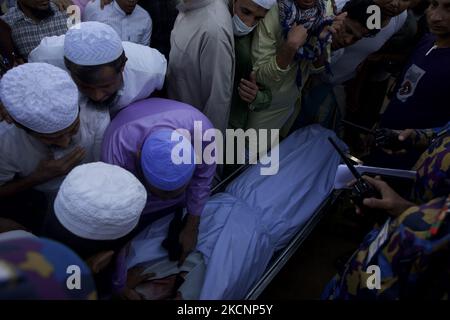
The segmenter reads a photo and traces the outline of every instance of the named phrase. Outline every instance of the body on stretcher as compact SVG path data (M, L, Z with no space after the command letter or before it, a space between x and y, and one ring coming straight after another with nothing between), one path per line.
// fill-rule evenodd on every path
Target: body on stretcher
M334 182L340 159L338 155L327 141L328 137L332 137L345 149L344 144L336 138L334 133L317 125L313 125L296 131L279 145L279 173L273 176L260 176L260 164L248 168L227 186L223 192L213 195L206 205L201 221L196 256L201 255L202 259L194 262L192 270L196 269L195 276L187 277L182 285L177 289L181 293L177 298L190 299L236 299L253 298L248 296L265 277L267 271L273 269L274 257L285 249L291 247L291 241L297 241L299 232L312 227L311 221L315 219L333 192ZM160 246L166 234L171 217L168 216L154 223L136 237L131 243L126 260L128 269L145 263L148 272L157 273L168 253ZM176 270L179 274L184 270Z

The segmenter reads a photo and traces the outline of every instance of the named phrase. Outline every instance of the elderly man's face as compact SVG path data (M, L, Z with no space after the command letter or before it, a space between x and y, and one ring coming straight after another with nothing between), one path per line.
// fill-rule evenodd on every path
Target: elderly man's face
M427 16L427 20L430 31L435 35L443 37L450 37L450 0L431 0L430 5L426 12Z
M251 0L235 0L234 7L234 12L248 27L252 27L256 26L258 22L264 18L267 12L266 8L261 7Z
M116 1L122 10L127 14L132 14L137 4L137 0L116 0Z
M31 9L32 9L40 11L45 11L49 10L50 0L18 0L20 4Z
M383 15L391 18L397 16L407 9L409 9L408 8L410 4L410 0L374 0L374 3L379 6Z
M364 37L369 31L366 27L363 26L358 22L347 17L344 21L344 24L342 28L340 28L336 34L333 34L332 43L332 49L335 50L342 48L347 47L355 43Z

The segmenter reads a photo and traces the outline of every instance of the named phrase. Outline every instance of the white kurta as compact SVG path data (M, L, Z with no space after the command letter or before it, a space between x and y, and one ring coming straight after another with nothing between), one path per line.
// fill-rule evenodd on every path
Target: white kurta
M194 106L205 114L217 129L224 131L227 127L230 109L234 76L234 39L231 16L228 8L223 0L196 0L178 7L180 11L171 35L171 48L168 72L168 98Z
M109 25L116 31L123 41L128 41L148 46L149 45L152 32L152 20L148 13L141 7L138 4L130 16L126 14L115 1L101 9L100 0L96 0L95 2L89 2L86 6L83 14L82 21L98 21Z

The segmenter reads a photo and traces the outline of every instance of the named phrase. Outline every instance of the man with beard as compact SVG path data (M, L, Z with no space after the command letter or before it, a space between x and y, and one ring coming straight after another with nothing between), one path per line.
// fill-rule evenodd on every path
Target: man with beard
M69 30L65 36L45 38L41 43L30 55L30 61L37 62L46 62L68 70L81 93L80 100L80 107L89 106L106 111L113 117L122 109L134 102L148 97L156 90L161 90L164 82L167 65L166 58L156 50L149 47L127 42L122 42L117 33L108 25L97 22L84 22Z
M42 39L48 36L56 36L64 34L67 30L67 23L68 17L67 13L59 11L56 5L47 0L17 0L17 6L10 8L6 14L1 18L10 25L12 32L12 37L19 54L26 60L30 52L37 47Z

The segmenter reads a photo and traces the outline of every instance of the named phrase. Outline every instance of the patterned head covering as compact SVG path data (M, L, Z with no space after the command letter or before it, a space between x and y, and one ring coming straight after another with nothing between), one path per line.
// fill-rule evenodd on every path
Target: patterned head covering
M302 24L308 31L308 37L305 44L299 48L295 58L297 60L307 60L314 61L323 53L331 39L331 34L328 34L325 39L320 39L319 36L325 27L333 23L334 17L332 16L326 16L326 0L317 0L315 6L307 9L303 9L298 6L295 0L278 0L280 21L283 35L286 39L289 32L295 24ZM303 83L300 67L297 76L297 86L301 87ZM327 71L330 72L329 65L327 64Z
M69 249L61 244L50 240L39 238L23 238L17 239L0 241L0 299L63 300L97 300L97 295L93 279L89 269L81 259Z
M450 134L447 130L445 134L433 141L426 151L424 152L415 166L417 171L416 180L414 186L414 192L413 196L416 201L423 203L437 197L443 196L450 193Z

